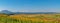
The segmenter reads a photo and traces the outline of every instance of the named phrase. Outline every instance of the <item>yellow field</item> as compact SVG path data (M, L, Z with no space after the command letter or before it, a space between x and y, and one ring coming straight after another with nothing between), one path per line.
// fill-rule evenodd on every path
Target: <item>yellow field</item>
M18 14L20 15L16 15L10 16L11 18L19 20L26 20L37 21L45 21L43 22L51 21L52 22L60 20L58 19L60 18L55 16L57 15L58 17L60 14Z
M36 22L34 23L38 22L37 23L43 22L41 23L60 23L60 14L14 14L16 15L7 16L5 15L7 18L12 19L18 20L23 22L24 21L30 21L32 23ZM4 16L2 13L2 18ZM1 17L1 13L0 15Z

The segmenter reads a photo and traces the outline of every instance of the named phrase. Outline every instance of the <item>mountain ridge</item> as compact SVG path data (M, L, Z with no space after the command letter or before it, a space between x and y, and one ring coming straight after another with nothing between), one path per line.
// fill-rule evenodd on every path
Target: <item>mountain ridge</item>
M11 14L53 14L57 12L12 12L7 10L3 10L1 11L0 12L0 13Z

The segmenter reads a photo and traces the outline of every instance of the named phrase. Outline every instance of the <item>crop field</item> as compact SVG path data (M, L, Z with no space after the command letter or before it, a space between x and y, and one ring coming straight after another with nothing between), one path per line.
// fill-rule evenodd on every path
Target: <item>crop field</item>
M60 14L17 14L11 15L9 16L4 14L0 14L0 23L60 23Z

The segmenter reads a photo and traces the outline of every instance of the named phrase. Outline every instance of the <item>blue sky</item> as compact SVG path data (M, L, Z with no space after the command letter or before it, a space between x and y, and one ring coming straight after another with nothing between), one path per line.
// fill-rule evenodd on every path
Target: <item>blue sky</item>
M15 12L60 12L60 0L0 0L0 10L7 10Z

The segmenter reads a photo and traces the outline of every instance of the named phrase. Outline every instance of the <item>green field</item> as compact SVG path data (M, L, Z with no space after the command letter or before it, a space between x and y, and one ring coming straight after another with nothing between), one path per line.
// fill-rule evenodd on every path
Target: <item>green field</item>
M9 15L0 14L0 23L60 23L60 14L21 14L8 16Z

